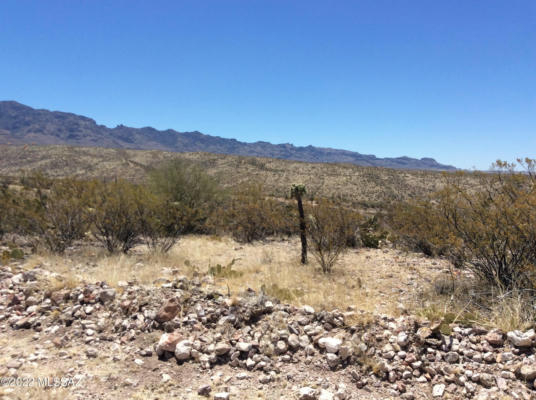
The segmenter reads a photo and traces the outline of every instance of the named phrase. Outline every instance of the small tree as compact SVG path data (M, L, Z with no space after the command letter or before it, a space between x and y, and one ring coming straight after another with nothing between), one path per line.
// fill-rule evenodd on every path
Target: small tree
M37 243L42 243L51 251L58 253L63 253L67 247L71 246L75 240L82 239L87 231L89 221L88 208L88 191L89 183L71 178L52 180L40 173L36 173L24 179L26 190L23 195L24 200L19 206L19 224L18 231L24 234L37 234Z
M309 237L312 243L312 252L315 258L319 263L324 273L330 273L334 265L337 261L339 257L347 248L347 238L353 231L352 223L354 213L353 212L326 200L321 200L318 205L312 207L308 228Z
M164 253L168 252L178 241L183 228L181 224L180 212L180 208L178 204L167 199L159 197L148 191L143 189L135 204L136 217L139 223L139 227L141 236L148 248L154 251L158 251Z
M109 252L112 253L119 250L126 254L137 242L138 237L141 233L141 227L137 212L137 205L141 200L143 194L140 188L128 182L121 180L111 182L98 184L94 192L93 201L93 212L92 217L93 221L94 233L96 239L103 243Z
M256 240L261 240L271 235L275 235L281 231L284 225L283 218L284 207L276 200L267 196L261 184L248 184L239 186L232 194L230 200L220 212L219 217L224 224L225 231L230 232L234 239L238 241L250 243Z
M302 199L303 195L307 192L305 186L300 184L301 185L293 185L291 188L291 198L296 198L297 202L299 217L300 236L301 242L301 263L306 265L307 261L307 246L306 225Z
M216 179L208 175L199 166L184 160L177 159L167 162L149 172L149 186L152 192L166 201L177 206L177 218L181 219L176 222L180 225L183 233L202 233L206 231L206 224L211 212L223 198L222 191Z

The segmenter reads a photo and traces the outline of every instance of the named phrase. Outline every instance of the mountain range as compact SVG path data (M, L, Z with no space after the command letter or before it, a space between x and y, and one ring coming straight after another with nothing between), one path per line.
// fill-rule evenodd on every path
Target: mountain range
M135 128L122 125L111 128L96 123L93 119L71 113L32 108L14 101L0 101L0 144L12 144L59 145L170 151L175 152L199 152L275 158L309 162L348 163L364 166L374 166L401 169L456 170L453 166L440 164L432 158L417 159L408 157L384 158L343 150L310 146L301 147L290 144L273 144L261 141L252 143L241 142L237 140L208 135L196 131L190 132L180 132L170 129L161 131L151 127Z

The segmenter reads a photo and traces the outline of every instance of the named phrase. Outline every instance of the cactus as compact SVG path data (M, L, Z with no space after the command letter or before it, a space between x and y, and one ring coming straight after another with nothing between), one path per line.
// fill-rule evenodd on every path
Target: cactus
M304 185L301 184L295 185L292 185L290 195L297 200L298 209L299 213L300 232L301 242L301 264L307 264L307 248L306 227L304 211L303 207L302 196L306 193L306 189Z

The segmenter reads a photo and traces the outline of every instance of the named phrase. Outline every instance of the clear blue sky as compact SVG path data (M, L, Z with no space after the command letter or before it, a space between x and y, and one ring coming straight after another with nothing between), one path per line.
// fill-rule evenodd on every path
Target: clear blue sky
M234 0L150 1L0 0L0 100L16 100L34 107L68 111L86 115L105 125L153 126L160 129L192 130L247 141L267 140L271 142L341 148L379 156L435 157L438 161L464 168L486 168L497 158L513 161L518 156L536 157L536 0L414 0L400 1Z

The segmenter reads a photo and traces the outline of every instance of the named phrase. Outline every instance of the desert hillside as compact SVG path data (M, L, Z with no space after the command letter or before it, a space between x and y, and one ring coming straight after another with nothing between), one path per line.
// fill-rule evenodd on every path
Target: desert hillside
M249 157L200 153L175 153L159 151L147 151L82 147L48 146L5 146L0 146L1 156L0 161L0 176L20 176L22 171L40 171L52 177L104 178L108 179L120 177L139 182L143 181L149 169L171 159L182 159L191 161L202 167L208 174L216 177L224 186L235 187L248 182L258 182L264 185L268 193L280 197L287 197L290 186L295 183L302 183L306 185L310 194L322 197L339 196L352 202L373 206L393 200L403 200L420 197L441 188L443 180L441 172L400 170L374 167L364 167L347 164L310 163L268 158Z

